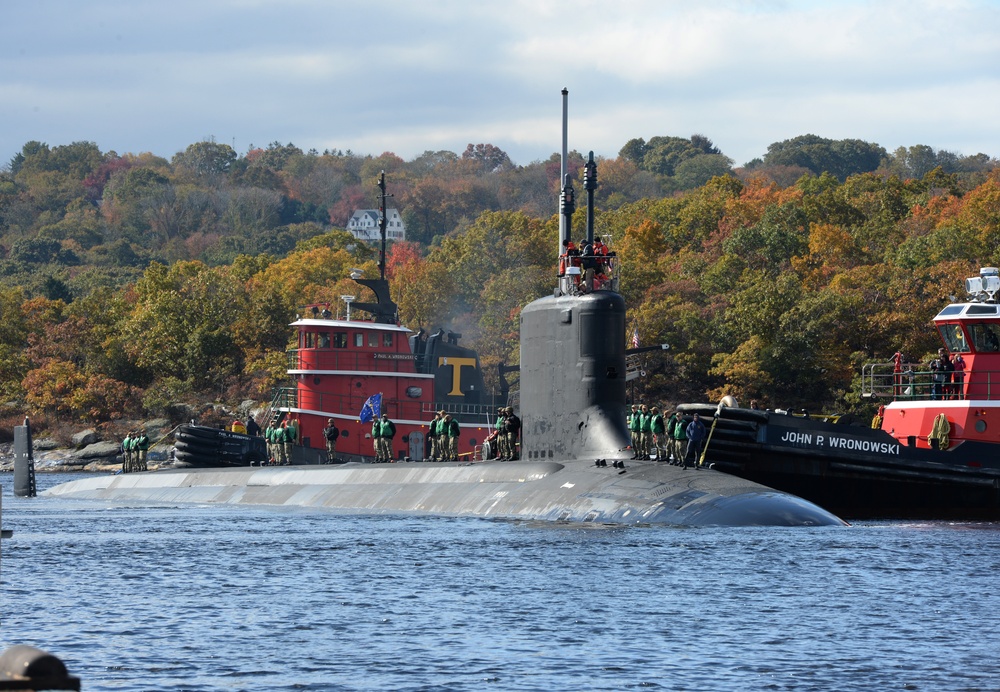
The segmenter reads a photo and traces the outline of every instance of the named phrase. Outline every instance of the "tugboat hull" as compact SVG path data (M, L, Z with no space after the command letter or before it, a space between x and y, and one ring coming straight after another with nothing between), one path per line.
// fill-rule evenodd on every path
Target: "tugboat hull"
M189 425L181 425L175 432L175 461L178 466L191 468L214 467L247 466L259 465L268 460L265 440L260 438L205 426Z
M711 438L706 448L705 463L721 471L803 497L846 519L879 518L943 518L1000 519L1000 461L995 444L965 441L945 451L906 445L882 430L856 425L836 423L817 418L703 404L683 404L677 409L687 415L698 413L707 421L715 420Z

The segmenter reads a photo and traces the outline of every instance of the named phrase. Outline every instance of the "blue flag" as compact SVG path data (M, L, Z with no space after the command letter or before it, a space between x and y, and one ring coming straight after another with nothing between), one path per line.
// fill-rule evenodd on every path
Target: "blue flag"
M382 394L378 393L369 397L364 404L361 410L359 417L361 422L370 422L381 417L381 402Z

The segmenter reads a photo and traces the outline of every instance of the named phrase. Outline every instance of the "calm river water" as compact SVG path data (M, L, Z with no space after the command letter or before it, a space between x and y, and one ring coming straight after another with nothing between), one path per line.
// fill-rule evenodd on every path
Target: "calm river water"
M853 690L1000 690L1000 524L876 523L821 529L704 529L568 526L468 519L345 516L312 510L206 506L122 507L100 503L11 496L12 474L3 474L3 524L16 533L3 543L0 586L0 645L31 644L59 656L87 690ZM41 473L40 488L76 477Z

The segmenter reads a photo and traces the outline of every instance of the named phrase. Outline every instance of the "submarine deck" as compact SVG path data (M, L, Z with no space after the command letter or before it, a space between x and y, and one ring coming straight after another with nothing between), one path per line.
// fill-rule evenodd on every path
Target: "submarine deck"
M595 466L590 460L463 463L410 462L386 464L198 469L181 469L80 479L56 486L43 493L48 496L113 502L229 504L318 507L346 512L373 514L391 513L603 523L742 526L747 525L810 526L845 525L839 518L800 498L709 469L687 470L656 462L633 462L625 469Z

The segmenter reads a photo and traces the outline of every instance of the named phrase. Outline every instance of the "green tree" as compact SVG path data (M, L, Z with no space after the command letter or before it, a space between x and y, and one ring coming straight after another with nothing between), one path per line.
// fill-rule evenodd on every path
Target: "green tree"
M229 145L219 144L213 141L202 141L188 146L184 152L180 152L173 157L172 162L174 166L187 170L197 176L214 176L223 175L229 172L238 158L237 154Z
M680 189L693 189L703 185L716 176L722 176L731 172L733 160L720 154L699 154L678 164L675 169L675 179Z
M826 172L842 181L851 175L875 171L888 153L879 145L854 139L832 140L809 134L770 144L764 158L764 163L768 165L802 166L818 176Z

